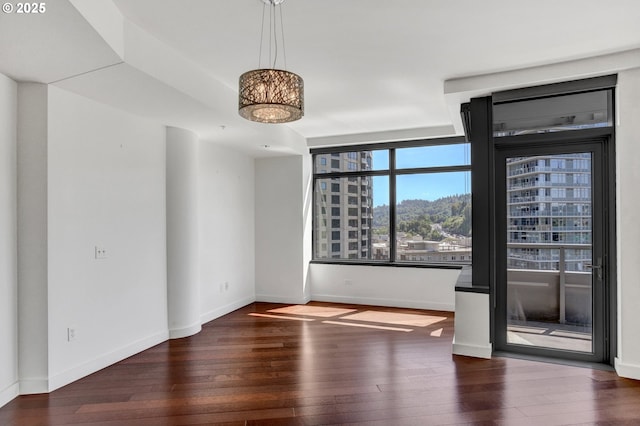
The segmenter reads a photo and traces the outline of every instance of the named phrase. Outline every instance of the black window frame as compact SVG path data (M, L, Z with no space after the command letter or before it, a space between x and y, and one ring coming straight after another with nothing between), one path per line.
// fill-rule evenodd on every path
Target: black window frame
M334 157L338 157L343 153L384 150L388 150L388 167L384 169L367 170L319 172L312 166L312 176L313 200L315 200L316 183L317 179L352 178L383 176L389 176L389 260L334 258L316 258L316 253L314 248L316 244L316 202L312 203L312 263L387 266L422 267L448 269L457 269L471 265L471 259L464 260L454 263L441 263L434 261L408 261L396 260L397 255L396 238L396 176L403 175L455 172L472 172L471 158L468 164L463 165L402 168L396 168L395 153L397 149L460 144L471 144L464 136L393 142L388 142L319 148L311 149L312 165L316 165L316 156L322 154L330 154ZM459 256L464 259L467 255Z

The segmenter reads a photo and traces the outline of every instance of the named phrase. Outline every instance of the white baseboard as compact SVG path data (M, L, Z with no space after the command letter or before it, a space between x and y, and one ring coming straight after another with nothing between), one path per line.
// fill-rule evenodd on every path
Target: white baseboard
M15 382L6 388L0 391L0 408L15 398L20 394L20 386L19 382Z
M254 302L255 302L255 298L251 296L252 297L247 297L213 310L201 315L201 323L204 324L227 314L243 307Z
M616 357L614 362L616 373L621 377L633 379L640 380L640 365L636 365L623 363L620 359Z
M49 380L49 387L48 392L52 391L111 365L165 341L169 339L169 334L167 330L155 334L138 340L125 346L105 354L62 372L52 375ZM21 393L23 393L23 384L21 380Z
M200 332L202 328L200 320L198 322L189 326L179 328L169 329L169 339L176 339L191 336Z
M425 301L381 298L374 298L332 295L322 294L311 294L311 300L315 301L341 303L367 305L404 308L431 310L441 311L454 312L455 308L455 304L451 304Z
M491 359L492 355L492 345L490 344L484 346L455 343L455 336L452 347L452 353L455 355L459 355L473 357L478 358Z
M273 303L294 304L305 304L314 299L307 297L309 296L299 297L301 298L276 295L256 294L256 301L261 302Z
M49 392L49 382L47 378L31 378L27 379L20 379L19 384L19 395L25 395L47 393Z

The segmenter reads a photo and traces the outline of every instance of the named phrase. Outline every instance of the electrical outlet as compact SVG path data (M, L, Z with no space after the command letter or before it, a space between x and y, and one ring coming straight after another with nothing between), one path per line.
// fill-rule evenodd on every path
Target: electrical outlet
M353 285L353 284L352 280L348 279L345 279L344 281L344 285L349 286Z
M228 291L229 287L229 283L227 282L225 282L224 287L225 287L225 291Z
M76 336L76 328L74 327L69 327L67 330L67 337L69 342L75 340Z
M95 259L106 259L107 257L107 255L106 248L97 246L95 246Z

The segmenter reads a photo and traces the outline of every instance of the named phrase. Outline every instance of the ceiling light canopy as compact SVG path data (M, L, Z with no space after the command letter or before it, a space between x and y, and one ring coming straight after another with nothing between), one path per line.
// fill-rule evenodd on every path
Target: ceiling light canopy
M276 69L279 42L276 29L276 8L285 0L261 0L266 4L263 8L263 29L264 31L265 9L269 5L269 62L273 68L260 68L264 35L261 33L260 54L257 69L243 73L239 79L239 113L243 118L253 121L264 123L285 123L300 119L304 114L304 86L302 78L296 74L282 69ZM278 8L280 17L280 29L284 68L286 68L286 54L284 48L284 35L281 8ZM273 51L273 61L271 56Z

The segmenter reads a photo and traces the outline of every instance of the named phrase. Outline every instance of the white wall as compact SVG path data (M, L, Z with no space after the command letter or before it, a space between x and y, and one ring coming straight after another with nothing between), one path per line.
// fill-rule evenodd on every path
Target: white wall
M207 142L200 142L199 151L199 196L198 200L199 218L199 261L201 312L202 321L206 322L255 301L255 263L254 248L255 244L254 159L242 153Z
M17 201L16 195L17 175L16 145L17 133L17 84L0 73L0 407L13 398L19 393L18 376L18 328L17 295Z
M491 306L489 294L457 291L455 295L455 316L454 323L455 333L452 348L453 354L483 358L491 358L492 354L492 346L490 332L490 320Z
M167 318L165 200L165 127L125 113L49 85L48 111L48 278L49 388L54 389L167 339ZM95 246L106 249L106 259L95 259ZM76 328L75 340L67 341L68 327Z
M17 153L18 183L17 187L18 209L17 223L18 235L18 316L20 393L43 393L49 389L48 346L48 285L47 182L48 163L47 165L48 91L46 85L33 83L20 83L18 87L17 134L18 144Z
M640 68L619 73L617 92L617 115L618 121L616 131L617 191L617 220L618 292L618 354L616 360L616 370L620 376L640 379L640 318L637 307L640 300L640 274L638 268L640 257L640 227L638 223L638 213L640 209L640 198L638 190L640 186L640 169L637 164L640 156Z
M199 269L199 225L198 217L199 141L196 134L184 129L168 127L166 137L167 201L166 205L167 217L167 274L168 318L170 338L179 338L193 335L201 330Z
M308 190L309 169L303 162L310 162L309 155L255 159L255 218L256 300L286 303L307 303L309 292L307 274L308 241L309 223L305 216L309 213L310 196Z
M455 284L461 270L453 269L420 268L348 265L312 264L310 267L312 300L385 306L404 307L449 311L454 311L455 305Z

